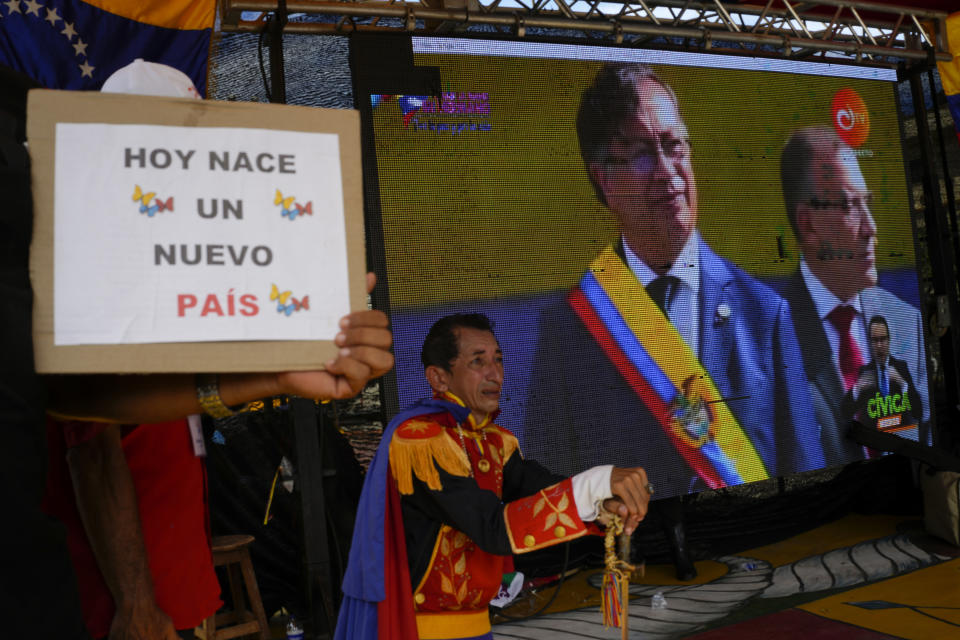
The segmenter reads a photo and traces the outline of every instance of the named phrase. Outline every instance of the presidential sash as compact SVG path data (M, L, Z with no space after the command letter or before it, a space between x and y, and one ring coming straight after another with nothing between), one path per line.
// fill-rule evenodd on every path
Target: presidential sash
M770 478L757 451L726 404L711 378L689 346L648 295L645 289L612 248L608 247L592 263L578 285L569 294L568 301L603 351L647 408L684 460L711 489Z

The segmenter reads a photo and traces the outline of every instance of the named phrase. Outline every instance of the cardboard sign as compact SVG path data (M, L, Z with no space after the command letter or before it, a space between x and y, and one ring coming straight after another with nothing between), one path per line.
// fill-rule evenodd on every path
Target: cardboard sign
M108 94L37 90L28 95L28 143L32 158L35 224L31 257L31 275L35 293L34 332L36 367L41 373L212 372L317 369L337 351L333 343L341 316L365 306L359 119L353 111Z

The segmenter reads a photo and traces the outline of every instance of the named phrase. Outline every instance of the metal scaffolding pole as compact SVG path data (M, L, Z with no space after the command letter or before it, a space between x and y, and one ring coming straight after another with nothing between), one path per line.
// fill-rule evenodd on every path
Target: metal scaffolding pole
M531 35L570 37L571 32L590 38L619 44L672 47L694 50L799 59L816 55L845 57L863 64L894 66L899 62L910 61L950 60L945 33L946 13L875 2L828 0L801 3L790 0L767 0L766 4L712 1L655 0L617 1L589 0L298 0L285 3L290 17L284 28L285 33L340 34L362 31L398 31L424 35L463 34L479 26L519 38ZM267 16L277 10L278 0L220 0L221 26L224 31L261 31Z

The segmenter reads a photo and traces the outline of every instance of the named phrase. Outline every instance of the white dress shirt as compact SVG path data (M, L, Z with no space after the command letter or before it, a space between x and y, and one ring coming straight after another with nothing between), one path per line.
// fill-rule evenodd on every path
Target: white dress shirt
M850 324L850 332L860 352L864 364L868 363L871 359L866 327L866 321L859 295L855 295L849 300L843 301L826 288L818 278L811 271L805 260L801 257L800 270L806 286L812 298L831 349L832 361L835 369L842 379L839 361L839 354L840 336L836 328L827 316L835 307L842 304L852 307L856 313ZM801 343L805 342L803 334L798 336Z
M610 483L613 465L601 465L587 470L576 475L571 478L575 504L577 508L578 514L583 522L593 521L598 517L599 508L606 499L613 497Z

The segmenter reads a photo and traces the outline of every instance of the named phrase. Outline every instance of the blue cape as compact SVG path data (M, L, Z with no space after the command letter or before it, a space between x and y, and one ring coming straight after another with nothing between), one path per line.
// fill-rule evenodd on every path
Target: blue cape
M347 567L342 587L344 595L338 618L335 640L378 640L378 606L387 596L384 578L385 521L387 482L389 470L389 445L397 427L411 418L421 415L442 412L450 412L458 422L465 422L470 413L468 408L437 398L426 398L419 401L393 418L384 431L380 444L367 472L358 507ZM392 535L402 535L402 529ZM404 545L405 541L400 539L399 544Z

